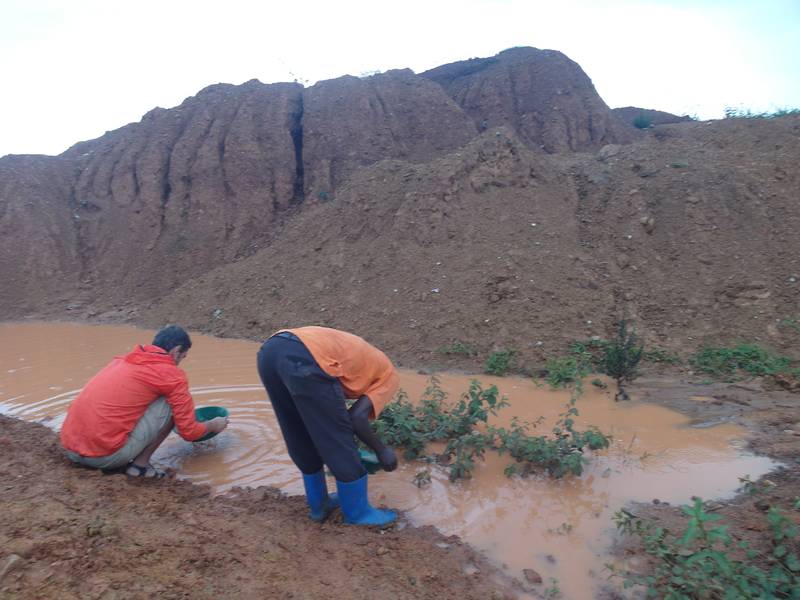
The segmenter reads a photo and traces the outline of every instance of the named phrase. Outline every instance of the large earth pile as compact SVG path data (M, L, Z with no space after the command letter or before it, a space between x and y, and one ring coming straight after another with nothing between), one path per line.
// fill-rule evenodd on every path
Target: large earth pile
M436 348L459 340L478 351L476 362L493 349L516 349L527 363L561 352L569 340L610 333L616 318L630 318L653 345L680 352L710 342L749 340L791 351L800 334L786 323L797 318L800 280L800 175L800 117L670 123L641 132L605 105L580 67L558 52L516 47L494 57L449 64L418 75L404 69L364 78L344 77L305 88L297 84L215 85L173 109L154 109L139 122L76 145L58 157L8 156L0 159L0 306L4 319L66 316L157 325L172 320L218 334L259 338L284 325L319 324L347 329L366 337L403 364L442 363Z

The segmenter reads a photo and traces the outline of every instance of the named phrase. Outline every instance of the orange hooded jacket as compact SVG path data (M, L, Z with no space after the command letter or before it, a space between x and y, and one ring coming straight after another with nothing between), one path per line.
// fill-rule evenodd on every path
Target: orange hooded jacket
M186 373L176 365L172 357L160 347L149 345L139 345L126 355L116 357L89 381L70 406L60 434L61 443L64 448L85 457L102 457L112 454L124 446L129 435L150 404L160 396L164 396L171 407L178 432L185 440L194 441L207 433L207 426L195 420L194 403L189 391Z

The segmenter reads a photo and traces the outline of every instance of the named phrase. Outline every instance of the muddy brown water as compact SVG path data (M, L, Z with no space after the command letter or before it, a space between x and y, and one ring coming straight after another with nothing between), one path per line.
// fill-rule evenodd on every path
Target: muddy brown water
M507 478L502 471L510 459L490 453L470 481L450 484L446 469L421 462L403 462L395 473L378 473L369 479L372 501L403 510L408 523L434 525L446 534L457 534L518 577L526 567L536 570L546 580L541 590L556 580L565 598L592 598L608 574L603 568L614 533L612 514L630 501L685 503L695 494L707 499L730 497L739 485L738 477L757 478L775 467L769 459L746 454L742 449L747 432L730 423L707 428L690 427L688 418L659 406L637 402L615 403L610 392L589 385L578 401L578 425L591 424L614 436L610 449L594 454L583 475L556 481L543 477ZM187 371L196 405L220 405L230 409L230 427L214 440L193 445L172 434L155 456L155 462L178 469L179 476L223 492L235 486L275 485L290 494L303 493L299 473L288 458L277 424L255 369L255 356L259 343L221 339L195 334L192 351L181 366ZM114 356L152 339L152 331L119 326L98 326L64 323L0 323L0 413L42 422L58 430L68 406L85 382ZM441 384L453 401L468 388L470 379L478 378L484 386L495 384L511 404L494 421L499 424L508 423L513 415L529 422L545 416L541 429L546 432L570 399L569 391L553 391L522 378L440 374ZM427 376L403 370L400 383L411 399L418 399L428 382ZM429 468L432 482L420 489L413 483L414 475Z

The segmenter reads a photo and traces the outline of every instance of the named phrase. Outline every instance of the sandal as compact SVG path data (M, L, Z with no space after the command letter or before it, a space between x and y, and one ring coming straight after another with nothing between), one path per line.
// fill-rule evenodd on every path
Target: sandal
M140 466L130 462L126 471L126 474L131 477L150 479L160 479L166 477L166 472L156 468L151 464L149 463L145 466Z

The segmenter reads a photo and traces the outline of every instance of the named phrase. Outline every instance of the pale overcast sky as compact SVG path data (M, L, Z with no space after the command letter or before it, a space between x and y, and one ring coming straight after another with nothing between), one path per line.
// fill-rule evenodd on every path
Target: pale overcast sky
M344 75L408 67L416 72L461 59L489 56L514 45L560 50L582 66L610 107L633 105L708 118L720 118L726 105L761 111L800 106L800 0L406 0L402 2L321 1L283 2L232 0L0 0L0 153L60 153L75 142L91 139L136 120L155 106L173 107L208 85L220 82L239 84L255 77L265 83L297 79L307 84Z

